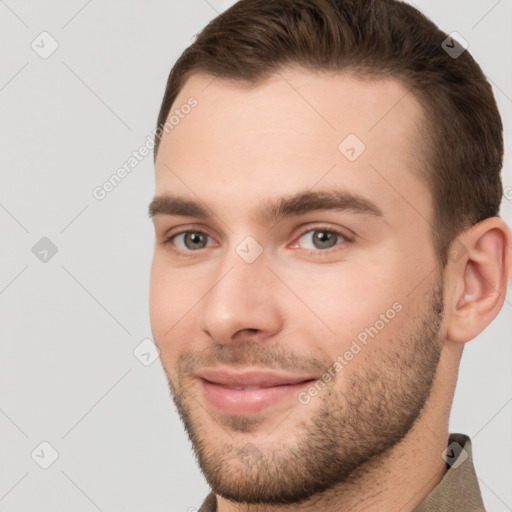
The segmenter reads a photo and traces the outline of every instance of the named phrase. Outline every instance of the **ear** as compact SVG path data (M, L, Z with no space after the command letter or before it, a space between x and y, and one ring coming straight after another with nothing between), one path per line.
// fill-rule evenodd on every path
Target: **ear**
M454 241L451 248L447 271L450 273L450 286L449 301L446 305L448 321L447 330L447 339L464 344L474 338L488 326L502 308L509 283L512 259L512 236L510 230L500 217L490 217L475 225Z

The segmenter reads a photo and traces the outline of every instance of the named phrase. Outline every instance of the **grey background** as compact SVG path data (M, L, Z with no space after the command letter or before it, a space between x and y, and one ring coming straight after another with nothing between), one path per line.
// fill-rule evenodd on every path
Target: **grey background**
M152 156L146 157L102 202L94 198L91 191L109 178L143 142L153 128L169 70L177 57L206 23L233 2L209 0L168 1L0 0L2 64L0 69L1 143L0 229L2 234L0 276L0 512L183 511L200 505L208 491L172 403L159 359L147 367L133 355L134 348L151 335L148 311L148 281L154 232L146 213L154 188ZM476 467L488 511L512 511L512 403L511 362L512 302L509 294L501 313L485 332L466 346L449 429L472 436ZM509 1L416 1L416 5L447 32L457 31L468 41L470 50L492 82L504 120L507 145L503 184L511 187L512 67L510 60L512 5ZM31 250L45 236L57 247L57 253L42 263ZM52 41L38 36L43 30L51 34L60 47L45 60L31 48L32 41L48 50ZM52 454L41 442L49 442L60 455L47 470L40 467ZM502 216L511 224L512 200L503 199Z

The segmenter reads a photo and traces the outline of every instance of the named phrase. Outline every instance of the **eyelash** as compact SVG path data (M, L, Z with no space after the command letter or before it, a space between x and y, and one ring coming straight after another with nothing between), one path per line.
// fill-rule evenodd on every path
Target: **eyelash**
M334 228L323 226L316 226L314 227L309 227L300 232L300 234L294 239L298 242L306 234L310 232L321 231L331 233L344 239L343 241L338 243L332 247L325 249L304 249L298 248L298 250L306 251L310 253L312 252L318 254L328 254L335 250L339 250L341 245L345 245L347 243L352 243L355 238L348 236L343 232ZM187 229L173 234L166 238L163 242L164 245L173 245L173 239L178 236L189 233L201 234L213 239L212 235L201 229ZM194 253L202 251L201 249L195 250L188 250L184 251L180 249L176 251L191 257Z
M205 231L201 229L188 229L174 233L171 235L165 238L163 242L164 245L173 245L173 239L180 235L186 234L188 233L201 234L213 239L213 238L210 234ZM190 253L199 252L199 250L195 251L190 250L185 252Z
M298 235L296 239L297 241L301 238L306 234L310 232L318 231L331 233L344 239L343 241L330 248L326 249L298 249L305 251L326 254L324 253L329 253L332 251L339 250L341 245L353 242L353 238L348 236L340 230L324 226L316 226L305 229Z

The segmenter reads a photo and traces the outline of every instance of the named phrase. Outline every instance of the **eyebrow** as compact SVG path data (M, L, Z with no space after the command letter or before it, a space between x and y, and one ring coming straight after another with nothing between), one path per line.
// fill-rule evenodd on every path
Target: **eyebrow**
M267 223L276 222L286 217L302 215L310 212L323 210L342 211L349 211L358 214L384 218L381 208L363 196L344 190L331 190L329 191L308 191L281 197L276 200L265 200L257 211L255 218ZM189 216L201 219L209 219L215 215L199 202L179 196L166 194L155 197L149 205L149 217L153 218L159 215Z

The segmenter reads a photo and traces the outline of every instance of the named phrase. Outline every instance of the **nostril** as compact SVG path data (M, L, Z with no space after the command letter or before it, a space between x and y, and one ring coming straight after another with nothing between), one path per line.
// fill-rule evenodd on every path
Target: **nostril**
M243 328L237 331L232 337L232 341L242 341L246 340L255 341L257 340L259 335L263 332L257 328L252 328L246 327L248 328Z

